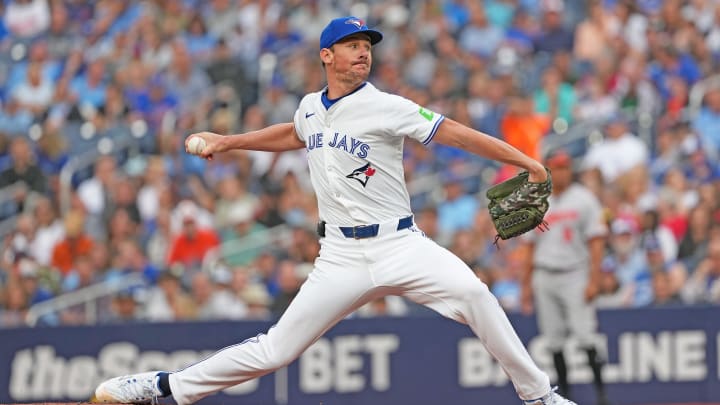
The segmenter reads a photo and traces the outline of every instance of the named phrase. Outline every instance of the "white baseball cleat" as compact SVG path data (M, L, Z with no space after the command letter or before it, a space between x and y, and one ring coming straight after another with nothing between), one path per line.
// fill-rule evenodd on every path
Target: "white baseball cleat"
M91 403L111 403L134 404L156 404L163 395L158 385L158 371L137 374L124 376L109 379L102 383L96 388L94 396L90 400Z
M532 400L528 400L524 401L524 405L577 405L576 403L563 397L555 392L558 389L555 386L548 394L540 398Z

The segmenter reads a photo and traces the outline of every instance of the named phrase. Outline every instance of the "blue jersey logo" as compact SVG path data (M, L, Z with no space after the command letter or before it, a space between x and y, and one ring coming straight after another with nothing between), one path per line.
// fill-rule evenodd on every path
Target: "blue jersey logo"
M335 132L329 142L325 143L324 134L322 133L316 133L312 134L307 138L306 145L306 149L309 151L324 147L330 147L338 149L363 159L369 157L370 145L358 139L345 135L341 135L337 132Z
M346 178L353 179L357 181L364 187L366 187L368 181L375 173L376 171L369 162L367 164L361 167L356 169L351 173L345 176Z

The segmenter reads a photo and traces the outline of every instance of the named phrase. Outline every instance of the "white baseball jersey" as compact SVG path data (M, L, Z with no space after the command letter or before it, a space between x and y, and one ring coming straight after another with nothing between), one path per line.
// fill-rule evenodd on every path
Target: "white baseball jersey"
M320 218L328 223L343 226L377 223L410 215L411 211L402 162L404 137L406 136L427 144L431 141L444 117L424 109L408 99L380 91L367 81L354 92L339 99L327 108L328 100L323 98L323 91L308 94L302 99L294 117L294 123L297 134L306 145L311 179L318 198Z

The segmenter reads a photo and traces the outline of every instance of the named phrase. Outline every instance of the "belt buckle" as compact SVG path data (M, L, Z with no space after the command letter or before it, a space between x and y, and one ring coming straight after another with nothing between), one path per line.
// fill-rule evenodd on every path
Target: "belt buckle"
M358 235L357 237L356 231L362 226L355 226L357 227L352 227L352 230L353 238L357 240L360 239L361 239Z

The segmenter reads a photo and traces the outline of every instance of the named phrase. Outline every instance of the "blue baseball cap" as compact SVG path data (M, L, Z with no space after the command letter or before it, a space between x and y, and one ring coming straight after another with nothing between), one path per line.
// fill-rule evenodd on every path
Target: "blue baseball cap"
M362 33L369 36L371 44L374 45L382 40L383 36L379 31L369 29L364 21L356 17L351 16L333 19L323 30L320 37L320 48L330 48L331 46L344 38L356 33Z

